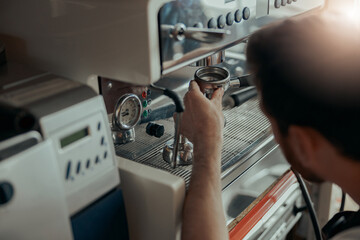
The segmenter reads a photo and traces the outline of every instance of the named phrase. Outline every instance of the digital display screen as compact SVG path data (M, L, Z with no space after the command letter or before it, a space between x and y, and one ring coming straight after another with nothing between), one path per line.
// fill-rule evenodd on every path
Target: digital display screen
M63 148L85 137L89 135L89 133L88 128L84 128L65 137L61 139L60 138L60 142L61 148Z

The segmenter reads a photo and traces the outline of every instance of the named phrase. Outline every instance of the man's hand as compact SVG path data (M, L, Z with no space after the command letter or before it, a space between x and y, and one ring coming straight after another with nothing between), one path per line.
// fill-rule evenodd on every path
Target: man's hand
M182 239L187 240L200 239L215 240L228 239L228 234L226 226L224 212L222 206L220 172L221 174L221 153L223 137L223 132L224 120L222 112L222 103L223 89L217 89L213 94L210 100L204 96L196 82L192 80L188 91L184 98L185 110L182 116L181 128L182 132L194 145L194 152L192 174L183 210ZM206 229L206 231L199 231L199 229Z
M220 146L222 143L222 132L224 124L224 120L222 112L222 97L224 92L222 88L217 89L213 94L211 100L206 98L195 81L190 82L189 90L184 97L185 111L182 116L181 127L181 133L189 139L194 145L201 144L205 142L215 143L217 142Z

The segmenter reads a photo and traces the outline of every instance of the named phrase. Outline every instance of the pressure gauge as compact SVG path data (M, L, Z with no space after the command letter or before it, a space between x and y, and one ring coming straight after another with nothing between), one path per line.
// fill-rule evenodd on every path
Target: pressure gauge
M142 107L140 99L134 94L126 94L122 96L121 96L118 101L115 107L113 117L113 124L114 124L121 129L126 130L133 128L138 122L140 120L142 109Z

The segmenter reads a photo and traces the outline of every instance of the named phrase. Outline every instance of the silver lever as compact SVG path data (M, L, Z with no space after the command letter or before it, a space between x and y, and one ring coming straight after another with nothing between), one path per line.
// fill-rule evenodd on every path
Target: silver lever
M197 27L187 27L182 23L178 23L174 25L164 25L166 24L161 25L161 30L164 35L164 33L177 41L181 41L186 38L187 39L192 39L200 42L207 43L215 43L220 41L224 39L226 35L230 35L231 33L229 30L219 29L195 28Z

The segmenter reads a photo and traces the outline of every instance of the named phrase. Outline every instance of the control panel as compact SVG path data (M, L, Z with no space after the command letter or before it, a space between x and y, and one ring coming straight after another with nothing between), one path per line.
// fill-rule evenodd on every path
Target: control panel
M113 144L111 138L110 129L104 104L101 96L97 96L72 106L49 115L42 118L40 126L45 138L49 138L53 140L59 164L61 175L63 179L69 210L72 215L94 200L118 185L119 179Z

